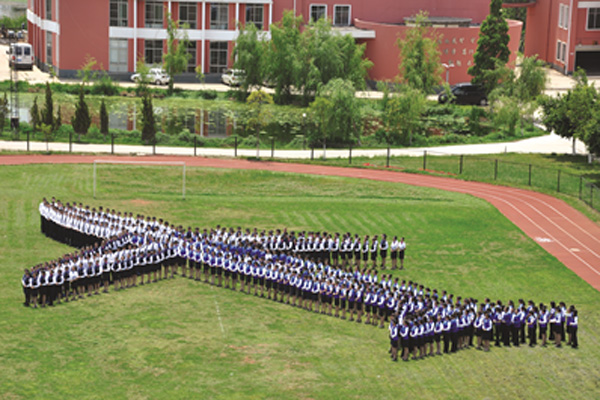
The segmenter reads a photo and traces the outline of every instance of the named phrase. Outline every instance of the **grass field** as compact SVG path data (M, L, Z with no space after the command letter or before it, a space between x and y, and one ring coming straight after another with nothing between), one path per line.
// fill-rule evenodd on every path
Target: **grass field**
M536 399L597 398L600 391L600 294L540 248L487 203L474 197L403 185L342 178L288 175L264 172L188 169L187 201L180 200L180 168L100 166L97 200L92 199L91 165L32 165L0 168L2 183L0 218L0 399L128 398L137 399L241 398L272 399L410 398L452 399L461 398L531 398ZM494 349L488 354L470 350L453 355L406 363L390 363L387 353L387 331L308 313L290 307L180 278L42 310L24 309L19 281L24 268L61 255L71 250L40 235L37 207L42 197L54 195L61 199L166 217L171 222L200 227L217 225L357 232L361 234L383 233L407 236L407 269L401 276L464 296L543 301L562 300L580 309L580 350L546 348Z

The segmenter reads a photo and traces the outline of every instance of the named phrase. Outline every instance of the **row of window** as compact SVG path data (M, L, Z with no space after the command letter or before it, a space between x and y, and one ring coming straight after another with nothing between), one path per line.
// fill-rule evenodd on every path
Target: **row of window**
M110 39L109 48L109 71L114 72L128 72L128 67L129 45L127 39ZM224 41L211 41L209 45L209 73L220 73L227 68L228 58L228 42ZM162 64L163 52L163 40L145 40L144 45L144 60L147 65L157 65ZM186 70L186 72L194 72L197 64L197 42L193 41L188 44L187 51L190 56Z
M145 4L145 27L154 28L162 28L164 19L164 6L163 2L157 1L147 1ZM129 26L128 15L128 0L110 0L110 26L121 27L125 27ZM210 29L221 30L227 30L229 23L229 8L228 4L210 4ZM197 29L198 3L179 3L179 14L178 19L181 24L185 24L191 29ZM246 23L252 23L259 29L263 29L264 23L264 7L260 4L248 4L245 6L246 12Z
M333 22L333 26L349 26L351 23L351 5L334 5ZM327 18L327 5L316 4L312 4L310 7L310 17L312 21L317 21L322 18Z
M164 17L164 3L160 1L147 1L145 5L145 26L152 28L162 28ZM229 17L229 4L210 4L210 29L224 30L228 29ZM110 0L110 26L123 27L128 26L128 0ZM187 24L190 29L197 29L198 3L179 3L179 21L183 24ZM261 30L264 25L264 9L263 5L257 4L246 4L246 23L253 23ZM334 26L347 26L351 24L351 5L334 5L333 22ZM314 21L327 17L327 5L313 4L310 7L310 18ZM46 0L48 5L52 0Z
M588 14L587 29L590 30L596 30L600 29L600 8L589 8L588 10Z

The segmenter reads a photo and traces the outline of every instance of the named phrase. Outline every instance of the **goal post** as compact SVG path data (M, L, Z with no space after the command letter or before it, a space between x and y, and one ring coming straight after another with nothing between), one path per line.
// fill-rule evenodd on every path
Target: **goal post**
M130 161L108 160L94 160L93 165L93 198L96 199L97 173L97 164L110 164L133 165L154 165L159 166L163 165L168 166L182 166L182 199L185 200L186 188L186 163L182 161Z

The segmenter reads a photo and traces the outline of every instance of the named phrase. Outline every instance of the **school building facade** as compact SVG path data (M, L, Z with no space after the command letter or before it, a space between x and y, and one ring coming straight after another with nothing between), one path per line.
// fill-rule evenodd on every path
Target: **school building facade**
M537 54L539 58L550 64L556 69L566 74L570 74L579 67L585 69L588 74L600 74L600 1L566 0L537 0L522 4L505 4L505 7L527 7L525 46L525 56L532 56Z
M238 34L238 21L242 24L253 23L268 34L271 25L281 19L285 10L292 10L306 21L325 17L331 20L336 31L353 36L358 43L366 43L366 56L375 64L369 72L370 80L391 80L398 74L399 52L396 42L409 29L414 16L422 10L427 12L440 38L441 62L446 70L445 77L450 83L470 81L467 69L471 66L479 35L480 25L489 12L489 0L368 0L218 0L206 1L192 0L170 1L140 0L28 0L27 16L30 42L34 49L38 65L53 69L61 77L73 76L89 56L96 58L99 67L116 76L127 76L135 71L136 60L141 57L148 64L160 64L166 48L167 26L167 14L189 26L187 32L190 42L188 50L191 56L186 73L192 78L197 65L208 76L217 75L233 64L232 55L235 40ZM511 61L515 60L523 23L509 20Z

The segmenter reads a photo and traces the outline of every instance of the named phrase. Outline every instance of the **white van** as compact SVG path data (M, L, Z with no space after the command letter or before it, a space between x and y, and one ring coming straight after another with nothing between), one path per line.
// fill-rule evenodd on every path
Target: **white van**
M27 43L12 43L7 51L9 59L9 67L15 66L17 69L21 68L25 68L31 70L33 69L34 60L34 56L32 46Z

